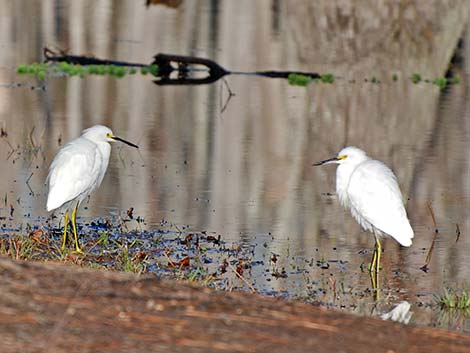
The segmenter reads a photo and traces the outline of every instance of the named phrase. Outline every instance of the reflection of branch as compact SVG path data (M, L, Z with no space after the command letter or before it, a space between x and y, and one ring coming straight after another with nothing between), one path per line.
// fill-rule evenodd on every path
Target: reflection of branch
M156 55L155 54L153 64L158 66L159 75L166 76L170 74L174 71L182 71L187 70L188 65L198 65L205 66L208 70L211 76L219 76L219 78L229 73L229 72L215 62L209 59L202 58L189 56L185 56L165 54L160 53ZM175 68L172 64L176 65Z
M317 73L308 72L292 71L256 71L254 74L265 77L274 78L282 78L287 79L291 74L296 75L301 75L309 77L313 79L320 78L321 78L321 75Z
M160 85L194 85L209 84L214 82L218 80L220 77L213 77L209 76L204 78L171 78L168 76L158 76L157 75L158 79L153 81L155 84Z
M180 6L182 4L183 0L146 0L146 5L147 7L151 5L164 5L171 8L176 8Z
M152 64L158 66L158 80L153 82L159 85L205 84L214 82L226 75L230 73L229 72L212 60L198 57L164 54L160 53L155 56ZM191 70L191 66L202 66L205 68L201 71L207 72L208 76L201 78L197 78L189 77L189 74L196 70ZM174 78L169 77L173 72L177 72L178 76Z

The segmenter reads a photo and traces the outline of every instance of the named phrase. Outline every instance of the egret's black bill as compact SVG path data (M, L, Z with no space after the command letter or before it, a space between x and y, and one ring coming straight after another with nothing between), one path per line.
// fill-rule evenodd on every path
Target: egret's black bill
M329 159L328 159L312 164L312 166L321 166L321 165L330 163L335 162L341 159L337 158L339 157L334 157Z
M112 136L111 138L117 141L123 142L124 143L130 146L137 148L140 148L137 145L125 140L121 138L116 136Z

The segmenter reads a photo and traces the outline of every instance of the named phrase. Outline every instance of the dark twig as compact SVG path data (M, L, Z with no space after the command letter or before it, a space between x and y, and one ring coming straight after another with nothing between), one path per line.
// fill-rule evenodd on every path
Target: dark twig
M221 110L221 115L225 111L227 107L229 102L234 95L235 97L235 93L232 92L228 83L225 78L222 78L222 82L224 83L227 88L228 92L228 96ZM221 98L222 96L222 89L221 91Z
M244 282L250 289L250 290L254 293L258 292L256 290L251 283L249 283L247 279L239 273L237 271L229 262L227 262L228 266L238 278Z
M429 265L434 247L437 236L439 232L437 226L435 216L432 208L431 203L428 203L428 208L430 212L434 228L435 229L433 239L427 255L426 257L425 264L419 268L425 272L429 271Z
M456 225L456 243L458 242L461 234L460 228L458 222Z
M71 64L82 65L114 65L119 66L138 67L142 67L147 66L146 64L134 63L119 61L99 59L94 57L86 56L68 55L62 51L55 52L48 48L44 48L43 53L45 58L45 62L66 62Z
M35 194L30 185L29 182L32 177L34 173L33 171L27 179L25 183L28 187L32 195L34 196Z

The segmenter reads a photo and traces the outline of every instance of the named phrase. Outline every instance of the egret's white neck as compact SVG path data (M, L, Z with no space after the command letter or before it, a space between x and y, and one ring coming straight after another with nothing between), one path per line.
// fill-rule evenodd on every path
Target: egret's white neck
M105 142L98 142L96 143L98 147L98 148L106 162L107 164L107 160L109 160L111 149L111 145L107 142L103 141Z

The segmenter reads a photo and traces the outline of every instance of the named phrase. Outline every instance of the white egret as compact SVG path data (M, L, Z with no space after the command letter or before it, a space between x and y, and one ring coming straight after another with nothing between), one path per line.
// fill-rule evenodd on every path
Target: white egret
M375 248L370 270L378 273L380 266L380 258L382 249L380 241L380 236L389 235L402 245L408 247L412 244L412 239L414 235L412 228L408 220L401 193L395 176L391 169L381 162L370 158L361 149L354 147L346 147L339 152L337 156L314 164L316 166L334 163L339 164L336 173L336 192L342 206L350 211L355 220L366 230L371 231L375 237Z
M138 148L138 146L132 143L115 136L107 126L97 125L83 131L81 136L65 144L59 151L51 164L46 182L48 185L47 212L60 208L65 212L65 216L64 229L62 243L62 252L65 248L69 218L70 212L75 242L76 252L83 253L79 246L76 223L76 216L77 210L81 202L101 184L107 168L109 160L111 148L109 142L120 141L133 147Z

